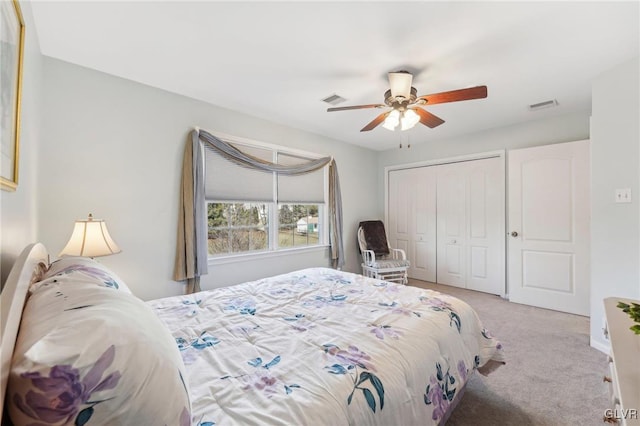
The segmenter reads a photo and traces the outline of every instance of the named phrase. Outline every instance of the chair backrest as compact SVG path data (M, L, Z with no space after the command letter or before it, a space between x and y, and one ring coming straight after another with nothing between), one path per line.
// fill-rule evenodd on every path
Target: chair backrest
M372 220L370 221L362 221L359 225L358 236L360 248L362 250L372 250L378 256L388 255L390 252L385 229L383 222L379 220Z
M364 250L367 250L367 247L362 227L359 226L358 229L357 235L358 243L358 247L361 254Z

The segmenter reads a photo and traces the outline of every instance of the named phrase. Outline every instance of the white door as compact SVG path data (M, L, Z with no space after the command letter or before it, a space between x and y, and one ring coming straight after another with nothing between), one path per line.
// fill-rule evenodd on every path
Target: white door
M411 192L413 203L410 228L412 232L410 251L411 266L408 272L410 277L431 282L436 282L436 176L434 167L422 167L413 169L412 178L414 185Z
M589 140L509 151L508 156L508 185L509 189L508 228L508 284L510 301L582 315L589 315L590 270L590 201Z
M408 270L409 277L427 281L436 282L436 236L435 213L435 171L430 167L419 168L390 171L388 175L388 223L386 224L389 240L392 247L404 249L412 266Z
M501 295L505 294L505 250L504 169L502 158L490 158L437 166L437 283L451 285Z
M504 162L501 157L467 162L468 173L467 190L468 188L467 207L469 217L467 225L467 245L466 249L468 261L467 266L468 274L466 288L501 295L505 294L506 269L505 232L506 227L505 210L505 181Z
M466 261L464 248L466 244L465 236L466 232L466 178L464 168L464 163L454 163L438 166L437 185L437 282L443 284L466 288Z

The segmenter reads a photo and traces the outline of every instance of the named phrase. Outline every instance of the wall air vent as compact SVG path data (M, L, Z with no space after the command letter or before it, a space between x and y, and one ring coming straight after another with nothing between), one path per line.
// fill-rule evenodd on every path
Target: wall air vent
M541 109L552 107L554 107L558 105L558 101L555 99L551 100L529 105L528 107L530 111L535 111Z
M333 94L321 100L324 102L328 103L332 105L336 105L346 101L346 99L336 94Z

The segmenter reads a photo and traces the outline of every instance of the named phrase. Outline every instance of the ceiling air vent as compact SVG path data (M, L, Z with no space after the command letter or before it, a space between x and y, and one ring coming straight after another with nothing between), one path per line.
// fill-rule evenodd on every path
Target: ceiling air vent
M333 94L321 100L332 105L336 105L346 101L346 99L336 94Z
M554 100L550 100L534 104L529 105L528 107L530 111L534 111L550 107L554 107L558 105L558 104L557 100L553 99Z

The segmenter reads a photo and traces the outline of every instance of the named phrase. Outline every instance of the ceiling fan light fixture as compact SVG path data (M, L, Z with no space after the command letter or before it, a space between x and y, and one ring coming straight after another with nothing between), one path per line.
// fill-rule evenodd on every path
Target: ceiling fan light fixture
M391 95L395 98L401 97L405 99L410 99L412 81L413 75L406 71L388 72L389 86L390 84Z
M389 130L393 131L400 126L400 131L409 130L419 123L430 128L434 128L444 123L442 119L420 107L430 105L471 100L476 99L482 99L487 97L487 86L481 86L436 93L428 95L417 96L417 90L411 86L413 77L408 71L397 71L388 73L390 88L384 94L384 104L370 104L328 108L327 112L390 107L390 111L380 113L360 131L365 132L370 131L380 125Z
M398 110L394 109L394 110L390 111L383 123L383 127L391 131L394 131L397 126L399 125L400 121L400 114Z
M406 109L402 115L400 121L402 131L412 129L420 120L420 116L412 109Z

